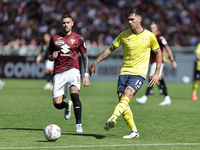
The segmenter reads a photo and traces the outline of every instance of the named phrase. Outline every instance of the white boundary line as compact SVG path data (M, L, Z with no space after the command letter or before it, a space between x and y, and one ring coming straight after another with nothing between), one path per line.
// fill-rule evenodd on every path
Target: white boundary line
M178 145L184 145L188 146L195 145L200 145L200 143L156 143L154 144L127 144L111 145L80 145L74 146L76 145L72 146L59 146L43 147L0 147L0 149L5 149L3 150L8 149L8 150L11 149L49 149L52 148L50 149L64 148L62 149L67 148L84 148L99 147L123 147L127 146L125 147L130 146L166 146L171 145L169 146Z

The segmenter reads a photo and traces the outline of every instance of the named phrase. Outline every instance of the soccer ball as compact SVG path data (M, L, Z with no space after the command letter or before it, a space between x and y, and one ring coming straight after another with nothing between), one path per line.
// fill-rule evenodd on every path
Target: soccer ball
M186 84L190 83L190 78L187 76L183 76L182 81L184 81L182 82Z
M61 135L61 131L60 127L54 124L49 124L51 125L46 126L44 130L44 137L49 141L54 141L58 139L58 137L59 139Z

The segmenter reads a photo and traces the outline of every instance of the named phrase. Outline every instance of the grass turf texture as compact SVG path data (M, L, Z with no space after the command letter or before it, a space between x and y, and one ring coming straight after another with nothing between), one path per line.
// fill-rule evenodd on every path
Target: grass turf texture
M135 139L123 139L122 137L130 132L122 117L118 118L116 126L108 131L104 130L104 125L113 112L114 108L118 102L116 91L117 86L117 82L102 82L92 81L90 87L81 87L80 96L82 103L83 112L82 117L83 133L79 134L75 132L75 120L73 110L70 120L66 121L63 114L63 110L59 110L55 109L52 103L51 91L43 91L46 80L2 79L5 83L4 89L0 91L0 149L68 149L93 149L97 150L102 149L113 149L118 150L122 149L151 150L177 150L200 149L200 122L199 118L200 114L200 101L192 101L190 97L191 96L192 84L187 85L180 83L167 83L168 91L172 101L172 106L159 106L158 104L164 100L164 96L159 94L157 86L154 89L154 96L150 95L146 104L144 105L138 104L135 100L136 97L141 97L145 92L147 84L146 81L137 94L131 99L130 106L133 112L135 122L140 134L140 137ZM61 129L61 138L54 142L48 142L43 135L43 129L49 124L57 124ZM66 101L69 99L69 95Z

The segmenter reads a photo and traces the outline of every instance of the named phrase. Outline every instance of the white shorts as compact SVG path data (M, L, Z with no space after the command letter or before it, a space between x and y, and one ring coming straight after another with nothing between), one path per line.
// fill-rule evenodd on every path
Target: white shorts
M62 95L64 96L63 99L67 97L67 84L69 89L72 85L73 85L77 87L80 91L80 71L77 69L74 68L63 72L57 73L54 75L53 80L53 99L57 97Z
M54 67L54 61L51 61L47 59L45 62L45 69L49 69L49 70L53 71Z
M149 72L149 77L155 73L156 69L156 62L155 62L151 64ZM161 64L161 65L159 77L164 75L163 71L164 63Z

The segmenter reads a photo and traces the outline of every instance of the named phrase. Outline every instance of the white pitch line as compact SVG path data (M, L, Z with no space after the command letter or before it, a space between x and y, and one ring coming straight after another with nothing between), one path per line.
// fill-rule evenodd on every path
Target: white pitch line
M5 149L3 150L9 149L7 150L12 149L48 149L52 148L50 149L65 148L84 148L99 147L123 147L127 146L125 147L130 146L166 146L171 145L169 146L178 145L184 145L188 146L195 145L200 145L200 143L156 143L154 144L127 144L111 145L80 145L74 146L76 145L72 146L59 146L43 147L0 147L0 149Z

